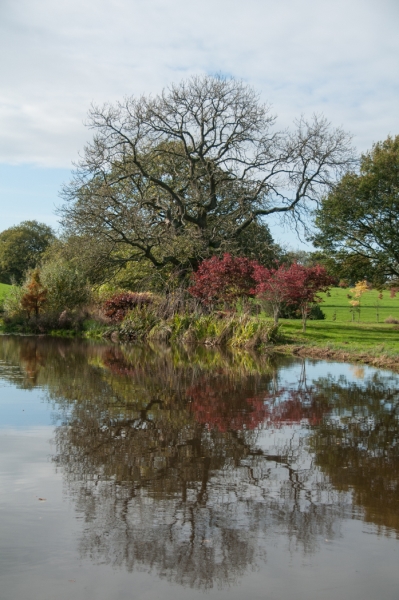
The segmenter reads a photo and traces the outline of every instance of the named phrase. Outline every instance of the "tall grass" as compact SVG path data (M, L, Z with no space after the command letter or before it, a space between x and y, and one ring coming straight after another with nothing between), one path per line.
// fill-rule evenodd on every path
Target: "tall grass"
M234 348L256 348L276 341L279 327L270 321L247 315L235 315L227 316L216 312L208 315L194 314L176 314L166 319L157 319L152 309L141 308L130 312L124 320L119 329L119 334L122 339L133 340L140 340L145 339L164 342L179 341L188 344L200 344L208 346L216 346L220 347L227 346Z

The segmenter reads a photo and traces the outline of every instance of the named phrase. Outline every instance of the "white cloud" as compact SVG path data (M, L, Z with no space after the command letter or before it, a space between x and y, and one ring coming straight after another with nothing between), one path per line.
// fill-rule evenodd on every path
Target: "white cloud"
M355 134L355 143L364 150L374 141L399 132L399 117L397 109L399 58L399 39L397 32L399 5L395 0L350 0L279 0L201 0L69 0L61 3L50 0L2 0L0 8L0 51L2 57L0 99L0 162L18 164L26 162L44 166L68 167L90 134L82 125L91 102L113 101L125 95L156 92L169 83L194 73L221 72L242 78L255 86L266 100L270 101L284 126L301 113L322 112L335 124L342 125Z

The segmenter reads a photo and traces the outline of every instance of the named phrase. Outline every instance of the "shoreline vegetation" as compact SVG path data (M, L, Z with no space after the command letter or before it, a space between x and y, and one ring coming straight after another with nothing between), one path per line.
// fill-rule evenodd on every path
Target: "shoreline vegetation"
M305 334L302 330L300 319L280 319L277 325L264 313L253 315L216 311L209 314L176 314L168 318L160 319L144 305L129 311L120 322L109 323L93 314L83 313L74 321L70 315L63 315L65 327L46 331L30 331L22 325L10 327L0 320L0 334L13 335L50 335L56 337L79 337L94 340L107 339L114 343L139 342L177 343L186 346L201 346L211 348L225 348L238 351L254 351L258 354L283 354L305 358L364 364L399 372L399 324L376 323L374 289L363 302L361 318L370 322L358 321L352 322L346 298L346 290L332 288L328 294L323 294L322 309L326 316L325 320L309 320ZM386 297L379 310L383 314L387 313L399 316L399 299ZM5 297L11 286L1 285L0 294ZM340 316L334 319L334 313Z

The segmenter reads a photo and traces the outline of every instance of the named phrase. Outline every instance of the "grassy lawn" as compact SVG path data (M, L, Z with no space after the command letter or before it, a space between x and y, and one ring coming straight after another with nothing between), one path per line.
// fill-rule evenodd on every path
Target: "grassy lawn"
M360 323L378 323L376 304L379 303L379 323L384 323L385 319L390 316L399 319L399 294L394 298L390 298L389 292L383 291L383 300L378 300L378 296L379 292L375 289L364 294L361 299ZM332 288L328 297L326 294L321 294L323 301L320 306L326 316L326 322L332 322L335 313L335 322L352 322L352 317L349 302L347 295L351 293L350 289ZM355 314L356 322L360 316Z
M281 320L281 331L286 343L311 345L358 354L365 353L377 356L384 355L394 356L399 354L399 331L398 326L383 323L389 315L399 320L399 293L396 298L390 298L389 292L383 292L383 299L378 301L378 291L374 290L365 293L361 298L360 321L358 315L353 323L347 294L351 294L350 289L332 288L329 295L323 294L323 301L320 306L326 316L325 321L308 321L306 334L302 333L302 324L300 320ZM379 322L377 322L377 314L376 305L379 301Z
M393 325L365 323L350 323L322 321L308 321L306 334L302 333L302 323L298 320L289 320L281 319L281 332L285 338L286 342L296 344L315 344L319 346L328 346L334 349L339 349L349 352L363 353L365 352L377 355L386 354L390 355L399 354L399 331Z
M0 301L2 300L11 288L11 286L6 284L0 283Z

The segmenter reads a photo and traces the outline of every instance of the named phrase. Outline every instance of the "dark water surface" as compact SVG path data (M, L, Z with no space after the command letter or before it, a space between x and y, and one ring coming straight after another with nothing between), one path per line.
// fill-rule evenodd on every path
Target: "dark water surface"
M246 354L231 355L200 349L189 351L180 348L126 347L33 337L19 338L2 336L0 340L0 599L10 600L196 599L202 597L257 600L399 599L399 376L365 367L288 358L261 358Z

